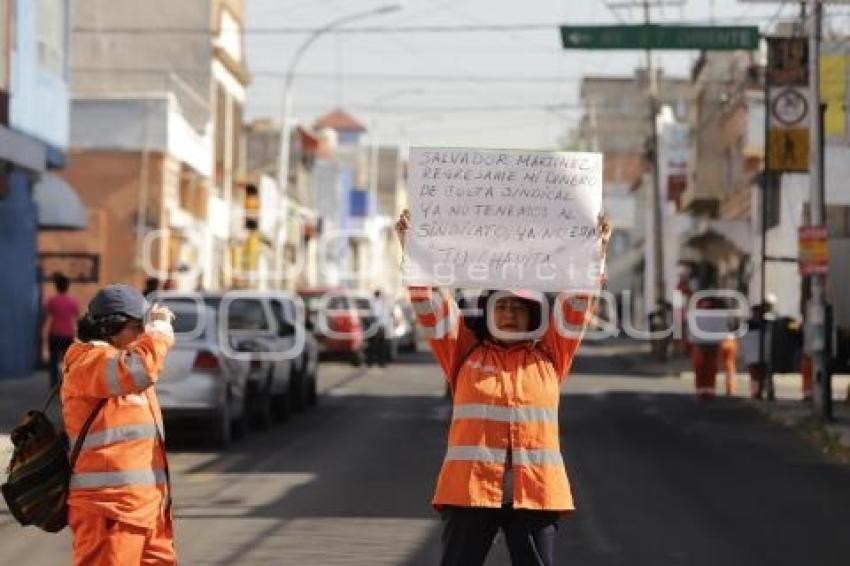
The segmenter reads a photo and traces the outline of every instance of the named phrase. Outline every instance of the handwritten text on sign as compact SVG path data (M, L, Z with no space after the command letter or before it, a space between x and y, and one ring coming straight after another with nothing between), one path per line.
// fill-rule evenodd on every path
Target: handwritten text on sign
M601 209L603 161L601 154L496 150L411 148L409 186L412 221L406 248L405 280L409 284L501 289L522 288L543 291L553 291L595 288L601 271L596 220Z

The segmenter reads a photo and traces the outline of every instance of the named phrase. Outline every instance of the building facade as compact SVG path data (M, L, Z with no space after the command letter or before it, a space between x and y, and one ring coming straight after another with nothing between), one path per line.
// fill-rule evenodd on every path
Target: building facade
M629 302L623 305L635 321L643 321L655 302L653 285L645 283L653 273L652 181L648 149L653 127L650 114L648 75L644 69L637 69L633 77L583 77L580 92L583 114L575 135L578 149L605 153L604 181L605 185L604 206L615 227L608 255L608 289ZM659 69L655 78L658 92L657 108L667 107L674 117L684 115L690 101L690 88L688 79L668 77ZM666 190L666 183L662 181L662 189Z
M40 284L41 275L37 247L39 229L76 229L85 225L74 190L56 179L53 172L64 165L68 134L68 76L69 4L67 0L0 0L0 261L9 268L0 280L0 302L4 315L0 321L0 377L23 375L32 371L39 354Z
M99 250L103 269L91 286L118 280L139 286L151 276L172 287L216 289L233 285L239 273L238 254L245 246L248 235L244 225L244 190L238 181L244 174L242 126L248 74L242 50L243 3L239 0L210 0L187 2L156 0L150 2L77 0L74 4L72 75L73 111L72 118L73 160L66 176L86 183L85 204L92 216L104 215L105 235L92 233L85 247ZM209 33L170 34L161 31L170 27L205 30ZM64 244L56 240L43 242L51 249ZM125 233L117 239L109 236L118 227Z

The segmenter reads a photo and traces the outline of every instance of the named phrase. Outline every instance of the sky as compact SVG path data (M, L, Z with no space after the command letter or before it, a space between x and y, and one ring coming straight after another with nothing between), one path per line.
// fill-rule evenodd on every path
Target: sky
M588 75L629 76L646 61L642 52L622 51L599 52L562 50L558 26L562 24L596 24L641 23L643 16L641 8L608 8L605 3L630 4L628 0L277 0L246 0L246 56L253 78L248 94L247 118L281 117L283 78L299 45L308 37L303 33L292 33L293 28L317 29L336 19L390 5L402 6L392 13L369 16L342 28L380 28L373 33L325 33L307 49L295 70L292 118L307 124L334 108L341 107L367 126L378 142L415 145L555 149L580 116L578 92L580 78ZM661 0L666 4L677 3L681 6L657 6L652 9L653 20L660 22L685 22L764 26L799 12L798 2L775 0ZM655 61L671 76L687 76L697 52L656 52ZM535 24L531 29L428 33L413 30L388 34L387 28L516 25ZM831 7L828 12L826 27L831 30L849 22L847 7Z

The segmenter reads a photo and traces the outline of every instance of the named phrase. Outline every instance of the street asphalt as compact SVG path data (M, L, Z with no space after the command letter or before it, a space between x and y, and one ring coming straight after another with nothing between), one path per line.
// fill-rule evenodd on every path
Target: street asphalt
M730 565L821 566L850 564L850 468L830 460L789 430L770 423L741 400L720 398L709 404L696 404L687 380L636 373L615 344L586 346L564 390L561 411L562 444L579 511L560 524L557 563L584 565ZM429 501L444 449L449 408L438 369L424 352L384 369L357 369L338 363L322 364L320 406L266 432L252 434L221 453L204 448L203 434L191 425L176 423L168 429L176 503L177 536L181 565L438 565L441 524ZM69 563L70 534L50 535L16 526L0 503L0 565L52 566ZM509 564L503 541L497 540L487 565Z

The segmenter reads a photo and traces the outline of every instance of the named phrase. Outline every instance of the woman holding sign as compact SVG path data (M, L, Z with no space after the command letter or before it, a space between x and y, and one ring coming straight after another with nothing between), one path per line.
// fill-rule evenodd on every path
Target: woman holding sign
M595 300L590 296L559 296L550 315L549 303L542 295L525 292L486 291L479 299L480 317L465 319L449 296L436 294L428 287L410 287L410 296L419 321L444 372L452 393L453 411L447 451L437 483L433 504L444 517L442 566L473 566L483 564L498 530L504 531L513 565L554 565L555 538L559 517L575 509L560 449L558 411L561 384L567 376ZM605 217L600 217L598 229L603 257L612 231ZM406 210L395 225L403 247L410 224L410 214Z

